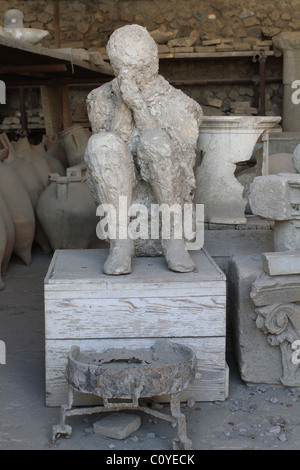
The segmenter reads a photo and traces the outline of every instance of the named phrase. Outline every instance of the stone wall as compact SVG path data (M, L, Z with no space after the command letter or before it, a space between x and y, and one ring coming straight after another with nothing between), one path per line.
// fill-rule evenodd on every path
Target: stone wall
M60 17L61 47L81 48L104 51L108 39L113 30L126 24L137 23L147 27L157 40L161 52L186 50L214 52L220 50L228 51L268 49L272 47L272 37L282 31L294 31L300 29L300 0L283 0L275 2L270 0L83 0L60 0ZM235 60L182 61L161 60L160 72L171 81L187 79L204 80L220 78L232 79L241 78L250 79L249 83L223 86L210 84L195 86L177 85L206 108L203 110L208 114L257 114L257 98L251 81L258 73L258 64L253 64L251 58ZM18 8L24 12L24 26L48 30L50 34L42 43L46 47L55 48L54 33L53 2L49 0L1 0L0 5L0 26L5 13L9 8ZM266 90L266 114L280 114L282 109L282 85L277 82L268 82ZM266 77L282 78L282 58L268 58L266 65ZM76 106L76 99L71 102Z
M282 30L293 31L300 29L300 0L283 0L275 2L271 0L260 1L256 0L60 0L61 31L62 43L66 46L91 48L105 46L108 38L112 31L118 27L135 22L144 26L150 31L158 29L173 32L176 37L188 36L194 29L200 33L200 43L216 37L242 39L255 38L259 39L270 38ZM0 18L3 18L5 12L10 8L17 8L23 11L25 18L25 26L46 29L50 32L49 38L44 41L44 45L53 46L54 42L53 5L51 0L0 0Z

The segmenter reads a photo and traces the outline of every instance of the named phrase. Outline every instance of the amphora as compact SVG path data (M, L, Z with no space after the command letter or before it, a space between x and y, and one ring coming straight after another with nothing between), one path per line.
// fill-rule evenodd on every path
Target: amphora
M82 249L87 248L96 231L97 220L96 215L96 205L90 193L89 187L84 178L78 177L61 177L55 174L51 174L49 180L49 185L43 193L38 201L36 213L39 220L46 234L50 244L53 250L60 249Z

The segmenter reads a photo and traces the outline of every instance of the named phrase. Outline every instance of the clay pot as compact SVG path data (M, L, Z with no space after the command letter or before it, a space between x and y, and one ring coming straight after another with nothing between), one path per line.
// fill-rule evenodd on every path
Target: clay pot
M48 182L48 177L51 171L47 162L36 152L32 149L29 142L27 137L19 139L17 142L13 142L13 147L15 151L16 156L23 159L32 164L35 168L39 176L41 182L45 188Z
M50 169L50 172L59 174L61 176L65 176L66 172L65 169L60 161L52 156L44 147L42 144L41 144L34 146L32 144L31 148L41 157L46 161Z
M2 279L2 273L1 275L2 268L2 264L4 256L6 249L6 242L7 244L6 235L6 230L4 220L0 212L0 268L1 266L0 275L0 290L3 290L5 287L5 285Z
M68 160L66 150L61 139L56 135L51 136L45 135L44 134L42 142L44 147L44 148L47 152L51 156L59 161L65 169L69 166L68 164Z
M6 245L2 261L1 272L2 276L5 276L7 271L8 265L14 248L15 242L15 229L13 221L4 197L0 193L0 214L2 218L5 227L6 235Z
M23 183L30 198L34 212L38 200L45 188L35 167L32 163L16 156L12 145L6 135L0 134L0 140L9 150L8 158L4 160L5 166L12 168L17 174ZM36 221L34 241L39 245L44 253L50 253L52 250L45 234L44 233L39 221Z
M0 161L4 161L8 156L8 149L0 149Z
M34 165L29 161L23 158L18 158L15 153L14 148L8 138L6 134L0 134L0 141L8 150L8 157L4 160L4 164L14 170L22 181L28 192L33 208L35 207L38 199L44 189L44 185L42 183L39 175Z
M53 250L60 249L82 249L87 248L96 230L97 221L96 212L96 205L92 198L89 188L85 180L79 177L62 177L54 174L50 176L49 185L43 193L38 201L36 213Z
M31 249L34 237L35 229L35 218L30 198L24 185L14 170L2 163L0 163L0 191L5 200L13 221L15 229L15 234L14 253L19 256L22 261L28 266L31 262Z
M74 125L66 129L59 134L66 150L68 162L68 166L73 166L79 164L84 163L84 157L85 149L89 139L89 135L82 126L78 125Z

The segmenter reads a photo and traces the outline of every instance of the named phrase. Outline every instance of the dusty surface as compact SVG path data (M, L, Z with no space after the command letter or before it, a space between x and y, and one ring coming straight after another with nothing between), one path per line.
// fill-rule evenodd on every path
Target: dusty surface
M59 408L50 408L45 406L44 377L44 325L43 302L43 282L51 257L34 249L32 266L25 266L15 257L11 262L6 280L6 289L0 293L0 339L6 343L6 364L0 364L0 450L112 450L171 450L176 431L167 421L158 420L141 412L142 425L134 434L124 440L119 440L102 437L93 433L93 423L103 417L98 415L70 417L66 422L73 427L73 434L69 439L61 438L53 446L51 442L52 426L59 422ZM300 390L261 385L247 386L241 382L234 363L229 356L230 378L229 398L224 402L182 404L182 411L186 414L188 438L192 439L195 450L298 450L300 446ZM163 410L168 412L168 405L164 405Z

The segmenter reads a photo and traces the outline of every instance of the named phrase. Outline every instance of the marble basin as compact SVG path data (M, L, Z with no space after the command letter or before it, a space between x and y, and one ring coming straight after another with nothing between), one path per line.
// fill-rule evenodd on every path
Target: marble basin
M204 116L199 132L198 147L202 155L202 161L196 170L196 190L194 200L195 204L204 204L205 221L213 223L226 224L240 224L246 223L245 211L246 201L243 197L244 186L235 178L236 163L250 160L256 143L262 133L274 127L282 118L278 116Z
M0 27L0 37L19 40L33 44L37 44L50 33L47 31L31 28L6 28Z

